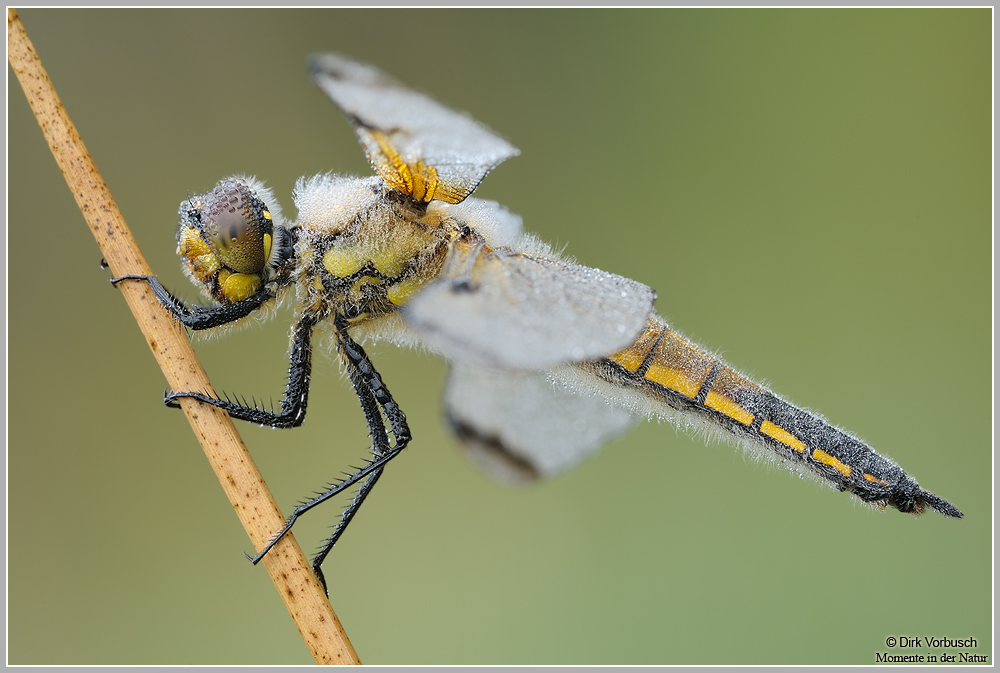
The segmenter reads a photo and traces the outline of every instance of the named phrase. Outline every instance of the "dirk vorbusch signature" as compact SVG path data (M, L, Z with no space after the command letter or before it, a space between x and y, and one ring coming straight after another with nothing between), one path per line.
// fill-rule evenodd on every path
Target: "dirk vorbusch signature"
M886 652L876 652L875 659L876 663L988 663L988 655L968 652L948 653L950 652L915 654L890 654ZM944 637L918 636L888 636L885 643L890 648L912 649L916 648L937 649L975 649L978 641L972 637L960 639Z

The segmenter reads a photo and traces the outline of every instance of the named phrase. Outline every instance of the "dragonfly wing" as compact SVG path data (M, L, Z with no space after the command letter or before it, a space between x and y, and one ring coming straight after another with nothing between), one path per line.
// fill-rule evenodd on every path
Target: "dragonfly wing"
M519 154L515 147L467 115L454 111L407 87L376 68L333 53L312 55L309 64L312 80L340 109L353 125L373 167L393 189L424 202L435 199L458 204L472 193L489 171L506 159Z
M638 418L623 409L611 406L601 397L574 393L549 381L545 372L501 371L457 364L451 370L445 394L444 406L447 419L473 460L493 477L505 482L521 482L541 477L549 477L572 468L612 438L631 427Z
M471 197L460 204L446 207L451 217L466 222L475 229L478 234L482 235L487 244L492 247L511 246L517 244L524 234L522 218L497 202Z
M441 277L416 295L403 309L404 319L430 346L452 360L495 368L542 369L609 356L631 345L645 329L656 295L650 287L614 274L575 264L515 253L507 249L494 250L456 245L450 253Z

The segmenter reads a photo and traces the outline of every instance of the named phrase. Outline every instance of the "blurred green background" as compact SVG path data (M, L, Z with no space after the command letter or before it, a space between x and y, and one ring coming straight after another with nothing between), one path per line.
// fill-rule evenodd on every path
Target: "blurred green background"
M966 514L962 521L873 512L847 496L662 424L646 422L573 472L534 488L512 489L493 484L465 459L443 427L438 406L446 366L428 355L380 345L370 351L409 420L416 440L388 471L325 567L334 606L365 663L874 664L876 652L930 653L886 648L887 636L976 637L979 653L991 653L991 10L152 11L24 9L20 18L151 264L169 288L194 299L173 252L177 204L234 172L256 174L274 187L288 213L297 176L328 171L371 173L349 127L305 76L304 59L313 50L336 50L367 60L490 125L523 151L489 176L478 192L523 215L526 226L586 264L636 278L658 289L658 309L675 327L781 394L864 438ZM8 661L13 664L305 664L312 661L264 573L243 560L249 544L183 418L159 403L165 384L69 194L14 78L8 70ZM239 426L284 511L364 455L367 439L363 416L331 357L317 359L308 421L293 432ZM278 399L283 388L289 311L269 322L196 345L219 389ZM295 527L307 552L324 537L340 511L330 504Z

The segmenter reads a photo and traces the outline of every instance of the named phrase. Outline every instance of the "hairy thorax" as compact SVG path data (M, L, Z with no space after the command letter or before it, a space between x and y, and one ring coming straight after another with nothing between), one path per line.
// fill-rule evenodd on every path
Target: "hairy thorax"
M393 312L440 273L453 234L460 225L439 208L429 208L400 197L378 179L345 178L323 175L299 182L294 195L299 212L296 254L300 261L296 281L298 303L302 310L320 318L330 315L342 315L355 324Z

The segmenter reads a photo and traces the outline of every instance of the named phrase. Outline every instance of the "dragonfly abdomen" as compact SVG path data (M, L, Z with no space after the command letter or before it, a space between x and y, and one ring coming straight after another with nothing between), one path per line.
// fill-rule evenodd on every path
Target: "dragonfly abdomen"
M697 414L719 427L768 451L772 455L800 465L829 482L841 491L850 491L862 500L881 508L890 505L901 511L919 513L929 506L947 516L962 517L961 512L945 501L925 491L893 461L879 454L862 441L831 425L821 417L793 405L738 373L717 358L674 332L658 319L651 319L646 331L633 345L606 359L595 363L594 372L613 383L638 389L654 402L653 408L666 403L671 409ZM668 412L659 414L673 420L677 415Z

